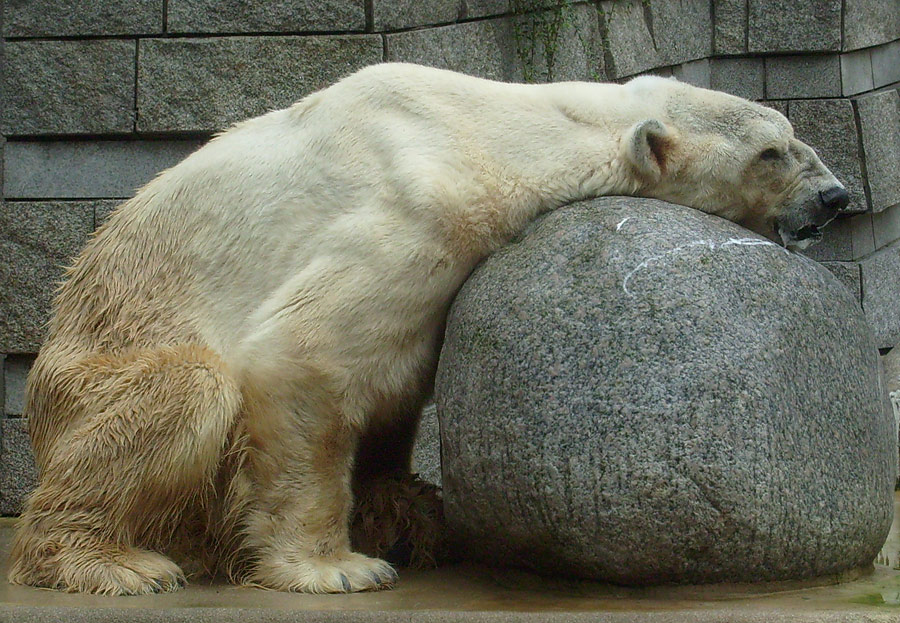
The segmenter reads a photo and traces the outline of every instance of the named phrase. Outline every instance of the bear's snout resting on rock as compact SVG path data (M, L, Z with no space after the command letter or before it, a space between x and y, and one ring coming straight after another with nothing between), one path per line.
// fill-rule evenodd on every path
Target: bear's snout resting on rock
M41 482L24 509L14 543L9 577L13 583L106 594L138 594L176 589L184 578L178 562L194 559L239 581L284 591L347 592L389 587L397 577L388 563L351 551L348 524L354 496L373 496L386 474L406 472L418 414L431 389L448 304L475 265L541 213L584 198L616 194L659 198L722 216L788 246L808 244L847 202L845 190L778 112L735 97L659 78L638 78L625 85L577 83L538 85L503 84L411 64L374 65L288 108L238 124L144 187L113 214L75 261L56 299L47 337L29 378L26 408Z

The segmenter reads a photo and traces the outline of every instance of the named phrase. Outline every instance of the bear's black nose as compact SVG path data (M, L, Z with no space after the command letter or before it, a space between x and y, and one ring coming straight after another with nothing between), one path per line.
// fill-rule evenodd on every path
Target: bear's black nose
M840 186L836 186L819 192L820 200L825 208L836 213L846 207L849 203L849 196L846 190Z

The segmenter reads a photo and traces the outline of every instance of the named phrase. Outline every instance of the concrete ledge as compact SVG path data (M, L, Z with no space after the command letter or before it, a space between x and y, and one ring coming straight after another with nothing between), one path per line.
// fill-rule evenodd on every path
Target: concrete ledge
M73 594L11 585L5 582L14 519L0 519L0 622L121 623L127 622L246 623L252 621L322 623L378 623L400 621L407 623L591 623L896 623L900 618L900 527L896 519L875 567L837 577L808 581L743 585L669 586L634 588L542 577L518 571L490 569L470 563L430 570L400 570L400 581L394 590L346 595L315 595L286 593L196 581L176 593L134 597L108 597Z

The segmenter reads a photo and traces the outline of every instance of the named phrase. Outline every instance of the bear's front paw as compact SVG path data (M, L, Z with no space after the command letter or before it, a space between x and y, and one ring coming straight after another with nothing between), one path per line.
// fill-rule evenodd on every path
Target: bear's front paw
M348 552L341 555L326 557L311 556L307 557L280 556L259 562L249 580L250 584L276 590L313 593L345 593L376 590L392 588L398 578L397 574L387 562L355 553Z

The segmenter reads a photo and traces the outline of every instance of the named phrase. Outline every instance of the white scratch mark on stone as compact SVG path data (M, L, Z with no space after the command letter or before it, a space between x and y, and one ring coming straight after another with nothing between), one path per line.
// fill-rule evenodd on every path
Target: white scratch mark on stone
M617 224L616 229L617 233L625 223L633 217L626 217L621 221Z
M645 268L655 261L661 260L669 256L680 252L686 249L698 247L706 247L712 251L719 250L731 246L772 246L782 249L780 246L772 242L755 238L732 238L724 242L719 243L714 241L704 240L695 241L678 246L662 254L648 258L640 263L625 276L622 283L623 291L630 296L634 295L628 288L628 282L636 273Z

